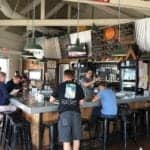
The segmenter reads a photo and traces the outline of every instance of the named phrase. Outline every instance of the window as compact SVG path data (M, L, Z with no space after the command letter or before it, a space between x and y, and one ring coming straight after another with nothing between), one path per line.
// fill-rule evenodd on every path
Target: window
M0 63L1 71L5 72L7 75L7 79L6 80L10 79L9 78L9 59L7 58L0 58Z

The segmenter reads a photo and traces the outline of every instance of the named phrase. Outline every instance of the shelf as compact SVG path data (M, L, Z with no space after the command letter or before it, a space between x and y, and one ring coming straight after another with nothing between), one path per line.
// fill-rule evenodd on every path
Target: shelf
M124 69L131 69L129 68L134 69L137 67L135 66L122 66L119 68Z
M121 62L118 61L96 61L93 63L97 63L104 64L102 63L106 64L110 64L112 63L116 64Z
M110 81L106 80L106 82L111 83L120 83L120 81Z
M136 82L136 80L122 80L122 82Z

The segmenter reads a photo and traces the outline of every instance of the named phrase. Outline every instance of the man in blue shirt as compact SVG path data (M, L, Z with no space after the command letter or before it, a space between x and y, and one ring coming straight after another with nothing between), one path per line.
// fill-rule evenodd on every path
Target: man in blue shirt
M7 91L5 82L6 76L7 75L3 72L0 72L0 105L6 105L10 102L8 102L9 98L9 95Z
M2 112L8 111L11 112L16 111L16 107L14 106L8 105L9 103L9 94L8 94L5 82L6 78L6 74L4 72L0 72L0 122L2 120L3 116L1 113Z
M105 81L101 81L97 84L99 92L98 93L94 98L93 101L98 101L99 99L101 108L99 106L99 109L97 113L99 113L96 115L104 116L102 115L107 116L116 116L117 114L117 103L115 94L112 90L107 88L107 83Z

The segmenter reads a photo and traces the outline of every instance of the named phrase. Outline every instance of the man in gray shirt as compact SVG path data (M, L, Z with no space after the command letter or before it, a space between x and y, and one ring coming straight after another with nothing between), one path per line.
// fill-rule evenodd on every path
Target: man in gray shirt
M83 88L85 96L85 100L88 101L92 100L94 92L93 84L96 82L96 79L93 78L93 71L91 69L87 69L89 70L86 70L85 75L81 80L81 84Z

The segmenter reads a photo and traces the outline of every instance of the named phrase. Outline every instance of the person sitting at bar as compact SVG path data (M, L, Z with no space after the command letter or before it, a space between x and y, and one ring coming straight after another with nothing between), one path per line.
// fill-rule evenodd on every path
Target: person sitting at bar
M92 100L94 93L94 87L93 89L94 85L95 81L96 83L96 79L93 79L93 71L91 69L87 69L85 73L85 75L81 80L81 84L83 88L85 96L85 100L88 101Z
M16 111L16 107L14 106L9 105L9 94L8 94L5 82L6 78L6 74L4 72L0 72L0 112L8 111L12 111L10 112ZM0 114L0 122L1 120L3 116L4 115Z
M17 76L15 76L9 81L8 81L6 85L8 93L11 95L15 95L22 89L21 78L18 74Z
M80 106L78 106L84 102L84 94L83 90L81 86L74 82L74 72L70 70L66 70L64 73L64 82L58 86L57 90L55 90L50 99L51 104L52 103L57 99L59 100L59 113L60 113L58 125L59 137L60 142L63 142L63 149L66 150L70 150L72 149L71 144L73 141L73 150L79 150L80 148L80 140L82 136L81 131L82 133L81 127L81 123Z
M101 117L106 116L113 117L117 115L117 103L115 94L111 89L107 88L107 82L105 81L99 81L97 84L99 92L98 93L93 99L94 103L95 101L99 101L100 102L100 106L98 108L94 109L93 116L96 117Z
M9 99L9 95L7 91L5 82L6 78L6 74L4 72L0 72L0 105L6 105L10 102L8 101Z

